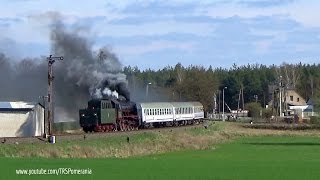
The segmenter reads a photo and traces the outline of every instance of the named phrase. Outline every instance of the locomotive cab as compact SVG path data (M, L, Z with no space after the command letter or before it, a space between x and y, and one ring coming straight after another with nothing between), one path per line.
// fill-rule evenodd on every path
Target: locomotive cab
M116 111L111 101L106 99L94 99L89 101L88 100L88 105L87 109L83 109L79 111L80 120L80 124L83 129L85 132L94 131L102 131L111 130L115 128Z

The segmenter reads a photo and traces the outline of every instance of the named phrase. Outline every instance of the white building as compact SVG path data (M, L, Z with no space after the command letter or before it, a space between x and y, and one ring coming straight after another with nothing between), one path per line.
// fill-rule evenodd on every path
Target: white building
M0 137L23 137L40 136L44 134L44 116L45 114L44 107L38 103L20 102L0 102Z

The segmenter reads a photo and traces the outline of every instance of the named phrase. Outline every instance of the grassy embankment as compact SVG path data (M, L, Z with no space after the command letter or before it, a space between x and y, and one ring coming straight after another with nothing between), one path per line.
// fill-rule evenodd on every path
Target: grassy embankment
M200 128L169 132L171 131L141 133L130 136L130 143L126 143L126 136L115 136L99 139L65 141L54 144L6 144L0 146L0 179L98 179L137 179L141 180L148 179L184 179L305 179L318 179L320 175L320 130L287 131L243 128L240 124L232 123L217 123L212 125L208 129ZM92 175L16 175L16 169L41 169L71 168L76 169L92 169ZM9 157L24 157L22 158L7 158ZM51 157L49 158L38 158L40 157Z
M320 175L320 141L318 137L288 135L290 136L283 135L279 136L275 135L265 136L245 137L232 141L218 145L215 149L208 149L200 151L190 150L160 154L144 156L124 158L104 158L72 159L60 158L56 159L38 158L0 158L0 179L32 179L100 179L161 180L171 180L226 179L291 179L319 179ZM92 169L92 175L16 175L16 169L56 169L61 168L86 169Z
M139 156L186 150L208 150L215 149L219 144L233 140L241 137L258 136L315 136L320 137L320 130L290 131L262 129L256 129L244 128L241 124L233 123L225 123L219 122L214 124L210 124L207 130L201 127L175 131L160 131L162 132L155 131L138 133L130 136L130 143L127 143L126 139L127 135L113 136L103 138L75 140L69 140L59 141L59 138L56 144L49 144L41 143L29 144L25 143L17 144L5 144L0 149L0 157L20 157L73 158L96 158L113 157L122 158L134 156Z

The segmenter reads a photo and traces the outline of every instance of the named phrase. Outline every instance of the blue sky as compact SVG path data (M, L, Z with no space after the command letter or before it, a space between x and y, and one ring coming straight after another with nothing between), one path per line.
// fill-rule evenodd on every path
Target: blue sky
M101 0L54 0L0 0L0 50L8 55L17 59L24 57L37 57L50 54L50 43L49 14L53 12L60 13L64 24L71 29L81 29L82 33L90 39L93 49L106 46L116 53L123 65L136 65L142 69L150 68L157 69L180 62L186 66L191 64L198 65L229 68L233 64L242 65L255 63L268 65L273 64L279 65L284 62L291 63L303 62L308 63L319 63L320 47L320 1L315 0L210 0L201 1L197 0L123 0L119 1Z

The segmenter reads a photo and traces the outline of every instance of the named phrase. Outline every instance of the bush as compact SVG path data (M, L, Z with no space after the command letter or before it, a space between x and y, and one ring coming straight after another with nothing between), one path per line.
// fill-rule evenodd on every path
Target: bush
M268 109L263 109L263 117L266 118L271 118L273 114L272 113L272 109L270 108L266 108Z
M252 103L247 103L245 106L246 109L249 110L248 116L250 117L254 117L255 118L260 117L260 112L262 109L261 105L260 104L255 102L250 102Z
M320 124L320 117L318 116L311 116L310 119L310 123L313 124Z

